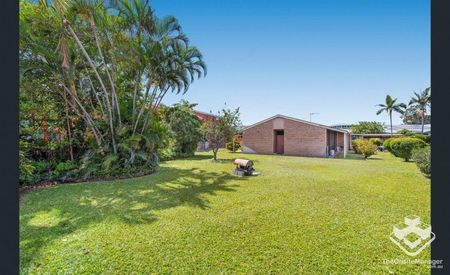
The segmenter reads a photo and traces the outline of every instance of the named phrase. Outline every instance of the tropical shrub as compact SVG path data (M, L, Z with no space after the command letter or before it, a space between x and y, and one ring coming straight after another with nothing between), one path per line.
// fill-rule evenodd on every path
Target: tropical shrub
M233 142L227 142L226 144L226 148L231 152L235 152L241 149L241 146L238 140L236 138L234 141L234 148L233 146Z
M411 136L411 137L420 139L427 143L430 143L431 140L429 135L419 134L415 134Z
M189 117L189 123L179 123L187 112L177 113L172 120L165 121L158 114L162 101L168 93L185 94L193 81L206 75L206 65L199 50L191 45L178 20L172 16L157 18L148 0L138 1L120 0L115 1L20 1L19 25L20 103L20 135L29 138L29 151L21 153L23 178L28 178L32 169L26 161L27 157L35 167L31 181L35 182L50 179L70 177L77 180L93 177L110 177L146 173L154 170L163 152L170 156L175 155L192 154L197 140L201 135L198 122ZM170 144L176 147L166 150ZM185 135L189 131L196 133Z
M35 168L32 164L32 162L29 158L27 152L28 147L28 143L25 141L21 140L19 144L19 169L20 173L19 182L22 184L26 184L30 182Z
M425 142L419 139L415 138L406 137L404 138L400 138L393 140L390 144L391 149L394 155L398 157L404 158L405 161L409 161L411 159L413 150L418 148L422 148L426 146Z
M360 145L366 142L367 141L371 141L367 139L356 139L352 141L352 146L354 151L358 154L362 154L360 150Z
M392 137L387 139L383 142L383 145L384 149L388 150L390 153L394 154L391 147L391 143L395 140L399 138Z
M356 139L352 141L352 145L353 149L355 152L355 153L360 154L360 150L359 152L358 147L360 143L360 141L363 139Z
M173 157L186 157L193 156L196 150L198 143L202 138L201 126L202 124L199 118L193 113L193 109L196 105L184 100L179 103L173 105L173 106L165 108L162 112L164 121L165 121L173 134L174 142L171 146L173 146L172 150L174 154Z
M166 137L166 140L167 146L164 146L159 149L161 150L158 150L158 155L161 161L162 160L163 161L176 159L178 157L176 149L177 145L176 144L176 139L172 136L174 135L169 135L171 136Z
M416 163L422 173L429 177L431 174L431 148L430 146L426 146L426 147L414 149L412 153L412 158Z
M356 140L357 151L358 153L363 155L365 159L377 153L377 146L369 140L365 139L358 139L360 140Z
M374 145L378 146L382 146L383 144L382 140L379 138L370 138L369 141L371 141Z
M74 180L77 174L78 164L73 161L67 160L69 161L63 161L58 163L55 168L52 172L52 178L57 179L63 181Z

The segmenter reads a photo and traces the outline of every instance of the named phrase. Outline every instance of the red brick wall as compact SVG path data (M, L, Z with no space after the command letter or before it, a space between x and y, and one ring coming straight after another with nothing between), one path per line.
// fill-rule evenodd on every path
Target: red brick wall
M326 148L326 129L324 128L311 125L287 119L284 119L284 151L286 155L317 156L325 156ZM243 136L242 144L257 153L266 154L273 154L274 144L274 119L253 127L244 131Z
M242 139L242 145L247 147L253 150L257 153L266 154L272 154L273 152L274 141L273 126L273 120L269 121L248 129L244 131Z
M318 156L325 156L326 150L326 129L319 127L295 121L291 120L285 120L285 127L284 131L285 139L284 149L286 155Z
M337 146L344 147L344 133L339 132L335 132L337 133Z

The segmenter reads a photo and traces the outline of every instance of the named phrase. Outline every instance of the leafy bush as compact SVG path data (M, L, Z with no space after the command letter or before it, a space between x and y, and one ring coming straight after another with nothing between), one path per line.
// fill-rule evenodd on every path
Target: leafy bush
M79 177L84 180L92 178L102 178L125 177L150 173L154 171L158 164L160 159L158 155L161 149L166 147L170 131L165 123L161 122L158 117L154 116L148 120L148 129L142 134L138 133L132 134L132 129L128 127L124 126L117 133L119 142L117 144L117 153L112 152L101 148L87 150L81 158L79 172Z
M171 131L175 142L172 143L173 149L164 151L167 153L172 150L174 154L172 157L172 153L167 154L164 156L170 158L177 157L186 157L193 156L197 147L198 142L201 141L202 137L201 126L202 124L200 120L192 111L196 104L192 104L184 100L167 108L163 112L163 117Z
M158 151L158 155L160 159L164 161L176 159L178 157L179 157L177 152L176 149L176 141L174 137L167 137L167 146L165 146L161 148Z
M388 150L390 152L395 155L392 150L391 145L391 143L395 140L399 138L392 137L387 139L383 142L383 145L384 149Z
M352 145L353 149L355 152L355 153L360 154L360 151L358 150L358 146L360 142L363 139L356 139L352 141Z
M399 134L401 134L405 136L411 136L415 135L415 132L412 131L407 129L402 129L396 132Z
M427 143L430 143L430 136L422 134L416 134L412 136L411 137L420 139Z
M371 141L367 139L356 139L352 141L352 146L355 152L355 153L359 154L363 154L362 153L360 148L362 144L362 146L366 146L367 142L370 142L371 145L373 145L375 144ZM376 149L376 146L375 147Z
M431 174L431 148L430 146L426 146L426 147L414 149L412 153L412 158L416 163L422 173L429 177Z
M51 178L60 180L65 181L69 180L73 180L77 173L73 170L77 170L78 166L75 162L71 161L64 161L59 163L58 163L53 171L52 170Z
M19 179L20 183L28 183L31 181L32 175L35 169L36 168L32 165L32 161L28 158L27 154L28 144L27 142L21 140L19 146L19 168L20 172Z
M77 166L75 162L71 161L65 161L57 164L55 168L55 172L60 173L61 173L65 172L70 171L77 168Z
M37 161L34 161L33 164L35 168L35 173L40 174L45 173L51 171L55 168L56 164L54 161L48 160L41 160Z
M383 143L381 139L379 138L370 138L369 141L371 141L374 145L379 146L381 146Z
M394 155L405 159L405 161L409 161L411 159L413 150L418 148L422 148L426 146L426 143L422 140L416 138L406 137L404 138L400 138L393 140L390 144L391 149Z
M356 147L358 148L357 151L360 154L364 155L365 160L366 159L371 156L377 153L377 146L369 140L365 139L358 139L360 140L355 140Z
M233 150L233 142L227 142L226 144L226 148L231 152L236 152L237 150L241 149L241 146L238 140L236 139L235 138L234 145L234 151Z

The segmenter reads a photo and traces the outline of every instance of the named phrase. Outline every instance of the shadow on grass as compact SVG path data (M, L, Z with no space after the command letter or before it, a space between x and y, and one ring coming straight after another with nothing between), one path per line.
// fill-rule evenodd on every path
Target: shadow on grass
M348 160L359 160L363 161L366 160L370 161L375 160L382 160L382 158L380 158L375 155L372 156L366 159L365 159L363 155L359 154L351 153L347 155L345 159L342 154L335 159Z
M228 158L219 158L216 160L211 159L212 162L219 163L233 163L234 161L234 159Z
M149 224L157 220L154 211L172 208L183 205L201 209L209 209L209 201L205 195L214 195L218 192L234 192L239 185L238 181L246 180L246 178L239 178L225 172L209 172L198 168L186 169L163 167L159 172L149 176L119 181L98 183L89 183L58 186L39 191L33 199L36 200L34 204L29 206L26 213L22 213L20 221L21 245L20 244L22 266L29 266L35 257L39 256L41 248L47 244L73 232L104 221L119 222L130 224ZM58 218L56 224L48 224L38 216L45 215L54 215L56 210Z
M203 154L198 154L190 157L184 158L182 159L189 160L198 160L213 159L213 155L212 153L207 155Z

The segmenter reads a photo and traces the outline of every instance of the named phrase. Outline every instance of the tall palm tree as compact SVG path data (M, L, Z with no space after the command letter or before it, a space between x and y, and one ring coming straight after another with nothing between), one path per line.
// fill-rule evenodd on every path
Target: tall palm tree
M192 82L206 74L206 66L199 50L189 44L188 38L183 32L177 19L172 16L160 18L155 16L148 0L39 0L37 5L22 1L20 21L21 71L26 72L32 70L36 73L45 74L45 87L53 93L59 93L66 102L67 131L71 130L69 112L83 119L92 132L97 142L97 147L108 152L111 147L114 154L118 153L119 143L126 139L126 134L134 135L139 127L142 134L150 127L154 111L163 99L167 92L185 93ZM34 17L27 18L26 14L32 14Z
M397 97L396 99L392 99L391 95L387 95L384 104L379 104L375 106L380 107L382 108L378 110L376 114L379 115L383 112L386 111L388 114L390 118L390 123L391 137L393 133L392 124L392 112L394 111L399 113L402 114L406 108L406 105L403 103L397 103L396 105Z
M430 87L429 87L420 93L418 93L414 92L414 96L410 99L409 105L412 106L416 107L420 110L422 129L421 127L421 132L423 135L424 129L424 121L427 110L427 107L431 104L431 100Z

